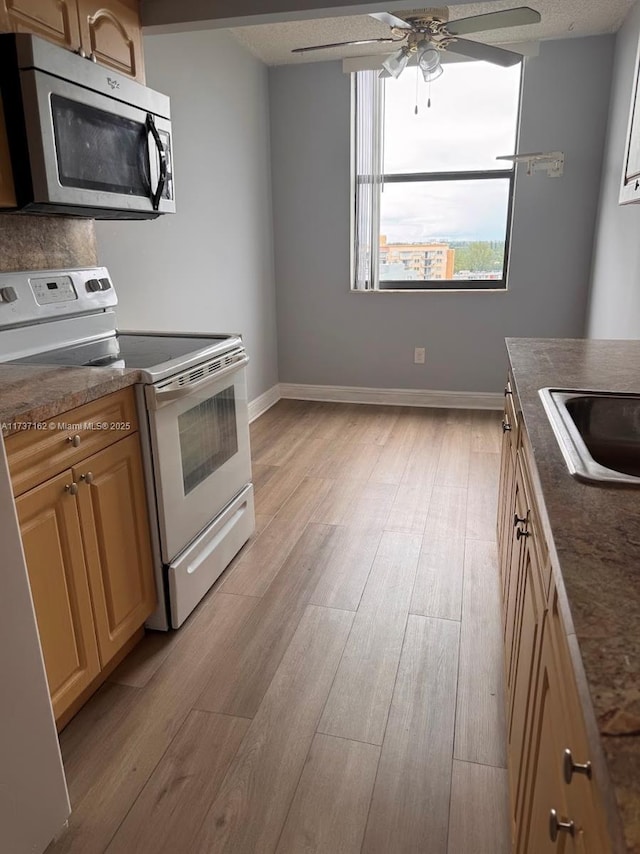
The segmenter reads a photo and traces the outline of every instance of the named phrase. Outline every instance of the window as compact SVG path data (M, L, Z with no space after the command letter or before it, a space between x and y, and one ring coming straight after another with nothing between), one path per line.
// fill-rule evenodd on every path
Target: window
M409 68L397 79L380 79L376 70L355 73L354 102L355 217L353 290L505 289L515 172L512 162L495 160L516 150L522 64L507 69L484 62L447 62L444 75L432 84L425 84L415 68Z

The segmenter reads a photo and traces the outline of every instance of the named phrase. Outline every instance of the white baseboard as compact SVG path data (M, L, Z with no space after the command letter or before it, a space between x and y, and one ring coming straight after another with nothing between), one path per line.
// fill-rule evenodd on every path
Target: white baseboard
M249 422L251 423L280 400L281 396L280 385L276 384L258 397L249 402Z
M424 407L474 409L501 410L504 404L503 394L480 392L459 392L413 389L378 389L362 387L332 386L281 383L279 387L279 397L288 399L392 405Z

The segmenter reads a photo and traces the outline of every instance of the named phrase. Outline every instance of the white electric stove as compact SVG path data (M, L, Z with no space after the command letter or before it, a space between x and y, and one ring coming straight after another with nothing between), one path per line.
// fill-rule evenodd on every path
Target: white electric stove
M194 334L118 331L116 317L117 295L106 267L89 269L9 273L0 275L0 361L67 366L122 367L139 369L141 379L136 388L154 547L159 606L146 625L151 629L179 628L255 528L245 368L249 360L239 334Z

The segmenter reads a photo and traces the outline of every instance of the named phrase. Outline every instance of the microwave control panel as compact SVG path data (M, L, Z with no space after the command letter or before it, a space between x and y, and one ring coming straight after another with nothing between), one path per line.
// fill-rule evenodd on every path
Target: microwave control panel
M36 300L39 305L45 305L76 300L78 297L70 276L61 275L44 278L30 279L31 287Z

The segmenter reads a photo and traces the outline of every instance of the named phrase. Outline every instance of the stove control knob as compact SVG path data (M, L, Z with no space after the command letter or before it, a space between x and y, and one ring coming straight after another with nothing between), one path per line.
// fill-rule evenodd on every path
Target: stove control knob
M10 286L7 286L0 288L0 301L4 302L9 303L16 301L18 297L17 293L14 287Z
M101 286L101 290L105 291L111 289L112 286L110 280L107 278L100 278L99 281Z
M88 292L98 292L102 290L101 282L97 279L89 279L86 283L86 288Z

